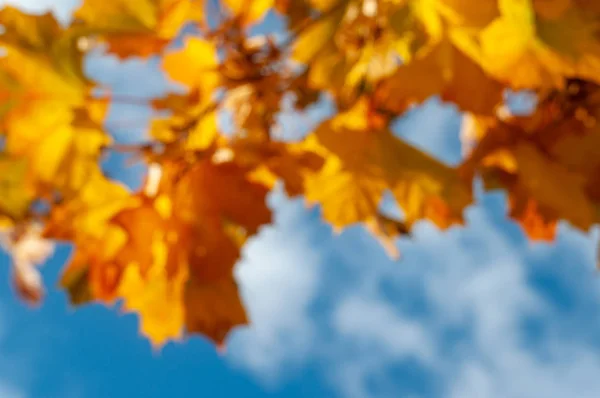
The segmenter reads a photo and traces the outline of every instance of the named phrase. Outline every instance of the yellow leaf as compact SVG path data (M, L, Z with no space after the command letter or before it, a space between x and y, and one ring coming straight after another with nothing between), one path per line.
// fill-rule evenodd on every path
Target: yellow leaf
M366 128L356 129L351 126L361 127L357 120L348 124L345 119L348 115L343 113L324 123L306 140L306 146L325 157L325 164L318 174L308 177L305 196L308 201L320 203L326 220L336 227L343 227L353 223L366 221L376 214L384 192L390 190L405 213L405 222L409 225L422 218L430 218L442 228L461 220L463 208L471 202L469 188L462 184L453 170L400 140L387 130L370 126Z
M164 57L163 66L165 70L171 78L178 82L182 83L191 88L199 88L204 98L210 96L210 94L219 84L220 79L216 69L218 65L217 53L214 44L209 41L199 38L188 38L183 49L177 50L170 53Z
M72 197L60 204L52 207L46 227L45 235L50 238L62 240L73 240L76 244L99 240L104 236L109 220L116 214L132 202L127 188L122 184L108 179L97 170L88 175L88 179L75 196Z
M493 115L497 106L502 102L503 86L486 73L482 68L460 50L445 39L427 52L419 54L409 63L398 68L392 76L381 84L377 92L378 100L382 107L397 113L401 113L408 107L413 104L422 102L435 95L440 95L444 100L454 103L463 110L479 114Z
M499 2L501 16L481 31L480 36L482 64L487 71L500 80L508 83L514 88L561 87L565 77L580 76L598 81L597 72L600 62L600 40L597 34L597 16L585 12L581 9L556 2L541 6L539 1L533 4L528 0L503 0ZM542 12L543 18L538 18L536 11Z
M123 0L104 1L100 0L84 0L81 6L74 15L78 23L74 26L84 34L97 34L108 43L108 51L120 57L138 56L145 57L161 52L177 35L183 26L189 22L199 23L203 21L203 11L204 1L174 0L141 0L134 2Z
M534 14L528 0L502 0L499 4L503 14L482 31L480 36L482 53L487 62L486 66L493 74L505 79L516 80L515 85L526 84L537 80L532 69L536 65L528 65L531 61L526 58L535 41L535 25ZM515 66L519 69L514 70Z
M259 141L244 139L238 139L228 144L235 162L252 170L249 174L249 180L261 183L271 189L280 178L283 182L288 195L293 196L303 194L305 187L305 181L308 176L318 171L323 166L323 160L317 153L306 150L301 144L266 141Z
M74 299L92 299L110 302L119 297L123 297L125 310L140 313L141 329L157 347L167 340L180 338L183 330L204 333L215 340L221 341L229 329L246 318L230 278L244 240L257 232L260 226L270 221L270 212L265 203L268 188L249 180L245 169L234 163L226 162L215 164L208 159L198 161L190 167L184 163L167 162L161 166L161 179L151 183L156 186L149 191L113 201L113 206L99 213L100 205L88 210L83 203L72 202L60 212L54 208L49 236L75 236L78 250L63 278L63 285ZM100 231L94 235L85 230L93 221ZM223 295L223 305L202 300L214 300L219 294ZM61 225L61 221L77 215L73 224ZM185 298L181 295L185 287Z
M2 51L0 69L12 76L25 90L29 91L30 100L50 97L68 103L72 102L81 103L83 91L90 83L83 73L82 62L82 52L77 48L75 35L69 30L61 27L51 14L35 15L29 15L12 7L4 7L0 12L0 23L3 27L3 31L0 35L0 47Z
M77 190L85 183L88 176L94 169L98 168L98 161L102 147L110 142L109 137L100 128L100 123L106 107L96 115L90 115L88 112L94 109L92 102L89 109L83 110L75 110L59 102L44 102L44 104L33 104L28 107L11 113L5 122L7 135L6 148L7 152L17 156L22 156L28 159L30 177L33 182L58 189L68 194ZM92 116L101 120L92 120Z
M34 189L27 183L26 178L28 166L26 159L11 157L4 154L0 154L0 214L18 220L23 218L26 214L34 197Z
M225 0L224 2L236 16L241 16L244 22L248 24L254 23L260 20L268 10L274 6L275 0Z
M196 126L190 131L186 141L185 148L191 150L202 150L209 147L217 140L220 135L217 124L217 114L213 111L203 116Z
M176 275L169 276L163 263L155 263L143 277L140 270L136 265L127 267L121 280L118 293L123 299L123 310L130 312L136 312L140 319L140 330L151 342L156 347L162 346L166 341L178 339L182 337L185 315L183 301L183 290L188 277L186 267L178 268Z
M306 64L311 62L316 55L332 40L336 30L344 15L344 8L340 7L336 11L317 21L304 31L295 42L292 56L295 61Z

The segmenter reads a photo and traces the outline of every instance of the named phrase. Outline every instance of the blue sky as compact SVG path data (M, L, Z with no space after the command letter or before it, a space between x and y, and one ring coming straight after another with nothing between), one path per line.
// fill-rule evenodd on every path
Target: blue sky
M277 220L247 246L235 272L253 325L233 332L226 353L219 355L211 344L201 338L170 344L157 354L138 333L136 317L95 305L71 311L64 294L53 288L70 249L60 245L42 269L50 291L41 309L32 311L18 301L9 286L9 259L2 254L4 288L0 290L0 397L91 397L235 396L252 397L282 397L531 398L596 397L600 395L600 288L595 262L596 231L586 236L563 225L554 244L530 244L516 225L506 219L506 205L502 194L478 194L479 204L467 210L467 226L440 232L426 222L417 225L413 239L399 241L403 259L397 263L388 259L379 244L358 226L336 235L320 221L319 212L277 192L269 198ZM432 101L413 111L396 126L399 134L451 164L461 159L458 138L461 118L452 107ZM129 94L157 95L167 87L155 64L136 61L119 64L113 59L94 55L87 68L95 78ZM139 140L148 109L122 106L114 108L109 122L118 141ZM36 10L56 7L63 16L78 1L22 0L10 2ZM133 186L139 181L141 168L133 168L120 175ZM124 167L123 158L113 157L108 166L113 170ZM310 120L323 115L317 110Z

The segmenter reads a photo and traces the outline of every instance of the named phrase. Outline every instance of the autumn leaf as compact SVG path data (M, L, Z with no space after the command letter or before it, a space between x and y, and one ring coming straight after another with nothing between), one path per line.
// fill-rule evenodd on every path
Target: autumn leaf
M222 345L227 335L233 328L248 324L248 319L244 307L238 292L238 288L234 278L229 276L210 283L203 283L196 279L190 279L185 287L184 299L185 307L185 318L186 330L190 333L200 333L208 337L218 345Z
M29 209L35 193L33 187L25 182L28 167L26 159L13 157L4 154L4 156L0 156L0 214L12 219L23 219Z
M83 54L77 45L77 35L70 30L62 28L51 13L39 15L28 15L10 5L0 9L0 25L4 26L0 37L0 45L6 52L2 66L19 77L24 81L28 82L31 88L52 87L55 92L59 91L61 100L70 93L80 91L88 81L84 74L82 64Z
M126 268L118 289L118 295L124 299L123 309L128 312L136 312L140 318L140 331L151 341L154 346L159 346L170 340L180 339L183 335L183 331L185 319L185 313L183 301L183 290L188 277L186 267L177 268L175 275L168 275L167 269L160 263L155 263L143 276L139 267L133 265Z
M256 22L274 5L275 0L224 0L224 2L234 14L242 19L245 24L248 24Z
M213 289L224 289L227 295L232 294L221 280L231 277L233 267L239 257L240 246L247 237L255 234L260 226L270 221L270 213L265 203L266 187L248 180L244 169L232 163L213 163L208 159L186 169L185 164L167 164L163 166L158 185L147 193L141 193L131 197L121 209L104 222L105 234L87 244L82 244L62 281L75 299L85 292L97 300L112 302L119 297L124 299L124 310L140 313L142 330L157 347L169 339L179 339L186 328L185 318L194 324L187 324L190 331L201 331L220 343L229 328L235 326L240 318L241 303L231 308L231 321L225 321L229 313L224 309L212 308L213 304L202 304L197 301L206 294L209 300ZM187 299L196 303L194 308L186 309L183 293ZM89 287L82 288L81 277L87 277ZM208 313L204 315L196 311L203 305Z
M322 124L307 140L306 145L325 158L324 166L318 174L307 179L306 196L308 201L321 203L324 218L336 227L344 227L354 223L366 221L376 215L384 192L391 191L404 213L407 226L422 218L429 218L442 228L461 220L463 208L470 203L469 188L461 184L454 170L436 161L427 155L403 142L386 129L370 125L365 102L358 102L356 107ZM346 136L352 136L352 140L345 139Z
M212 42L199 38L188 38L185 43L183 48L169 53L163 58L163 66L165 70L172 79L185 85L190 88L199 88L201 97L207 96L219 85L220 79L217 69L218 64L217 51L215 46Z
M253 181L259 182L272 189L278 180L283 181L286 192L291 196L304 194L306 178L319 171L323 165L323 158L315 152L306 149L302 144L271 141L259 141L244 139L236 139L229 143L227 147L222 148L221 151L229 151L234 161L238 164L249 169L249 178Z
M101 102L89 103L88 107L75 109L55 101L43 104L35 104L12 113L5 119L6 150L10 155L26 158L32 183L61 190L67 195L79 189L98 166L101 149L110 142L110 138L102 129L100 124L106 111L106 104Z
M535 9L529 1L513 0L503 0L498 4L502 15L482 30L479 37L483 68L499 79L507 82L515 89L543 87L550 85L559 86L565 77L569 77L575 74L592 79L597 79L597 75L593 71L597 70L600 52L600 42L597 35L597 24L594 20L593 15L587 14L576 8L570 8L557 18L547 19L536 19ZM552 13L557 13L539 5L536 9ZM555 34L560 31L560 35Z
M512 216L520 222L531 238L548 240L553 237L554 224L563 219L583 230L587 230L598 221L598 191L595 187L600 166L594 155L600 135L596 118L600 113L595 99L598 95L597 85L587 89L582 87L576 101L568 96L562 98L552 94L542 102L531 116L507 117L501 121L482 125L481 138L462 167L467 172L481 172L489 188L503 188L509 191Z
M479 65L448 41L442 41L428 51L417 55L409 63L398 68L392 76L381 84L376 93L378 102L382 108L400 114L412 105L420 103L436 95L440 95L445 100L455 104L463 110L481 115L489 115L494 114L497 107L502 101L503 87L483 70Z
M108 44L107 51L123 58L134 56L147 57L160 52L174 39L182 28L188 23L203 23L204 19L203 5L204 1L174 0L141 0L134 3L126 0L84 0L80 7L74 14L75 22L74 27L82 33L82 37L95 36L100 38Z
M88 176L88 181L82 186L77 195L52 207L45 227L44 236L56 240L74 242L76 247L61 277L60 286L64 288L69 292L72 304L78 305L99 297L111 297L114 285L114 266L110 267L108 274L102 267L103 262L111 258L114 254L126 241L125 233L109 223L112 218L122 210L132 205L132 199L128 191L122 184L108 179L98 171ZM99 272L104 278L95 278ZM94 279L100 283L90 285Z
M45 236L49 238L61 240L74 240L79 243L89 239L99 239L103 236L108 222L112 217L129 204L131 200L129 191L122 183L109 179L99 171L89 174L86 182L81 188L76 195L53 206L46 223Z
M496 18L500 17L500 12L497 0L483 0L474 5L470 0L440 0L437 5L437 11L454 27L462 29L473 29L478 30L484 28ZM430 7L434 8L431 4Z

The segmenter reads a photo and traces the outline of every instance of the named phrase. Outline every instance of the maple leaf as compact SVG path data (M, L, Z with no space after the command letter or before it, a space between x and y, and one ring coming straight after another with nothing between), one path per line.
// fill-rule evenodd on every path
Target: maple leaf
M140 322L140 331L151 341L154 346L159 346L172 339L178 339L182 338L185 319L185 313L183 299L183 292L188 276L186 267L181 267L176 270L174 275L169 275L163 264L155 263L144 274L138 266L127 266L118 288L118 295L124 299L122 308L126 311L139 313Z
M86 102L90 82L85 77L82 70L82 54L76 46L76 37L60 26L50 13L35 16L26 14L12 7L5 7L0 10L0 25L4 26L0 38L1 59L0 70L0 131L10 132L11 128L10 123L16 119L29 119L28 113L41 107L64 108L83 106Z
M309 175L316 173L323 165L323 160L320 155L305 148L301 143L287 143L272 141L259 141L247 139L235 139L220 150L230 151L233 160L238 164L250 170L249 175L250 180L262 183L272 189L276 182L281 179L289 196L296 196L304 193L305 187L305 182Z
M495 19L500 16L500 12L497 0L485 0L479 1L475 4L469 0L443 0L436 2L431 2L429 7L433 8L449 23L452 28L478 30L484 28Z
M84 242L89 239L101 239L105 231L108 221L117 213L131 202L129 190L122 183L109 179L98 170L89 174L86 182L73 197L60 201L52 206L45 229L45 237L61 240L73 240L77 243Z
M110 138L102 129L100 125L106 111L106 103L100 101L95 103L90 102L88 107L75 109L58 102L35 103L10 113L4 120L7 153L27 159L31 181L35 184L58 189L68 195L78 190L98 165L101 149L110 142Z
M341 98L352 98L352 91L369 91L372 85L385 80L396 71L401 64L409 64L421 52L432 54L423 61L422 67L427 63L437 64L424 68L434 74L436 80L450 80L449 74L459 75L462 82L470 82L465 77L475 72L475 82L482 81L480 67L476 65L477 60L467 60L465 56L453 55L445 42L464 45L478 29L482 29L499 14L495 1L483 1L479 8L474 8L470 3L459 0L442 0L438 1L364 1L361 8L356 2L333 2L325 7L322 16L304 30L294 44L293 59L308 65L308 87L326 90ZM420 84L431 88L426 79L416 79L413 87ZM497 93L493 93L492 98L485 103L499 99ZM419 71L420 67L416 65L410 72ZM455 91L459 95L470 90ZM499 84L495 83L497 92ZM488 78L487 86L491 84Z
M249 38L232 39L232 43L225 49L223 59L219 69L222 79L222 86L226 89L222 103L222 109L231 113L234 124L235 135L239 137L246 137L258 140L268 140L271 136L282 99L289 85L286 75L290 73L285 63L282 59L282 53L271 37L260 35Z
M235 15L242 19L245 24L249 24L254 23L261 19L264 15L274 4L275 0L224 0L224 2Z
M0 37L0 45L4 50L1 75L5 76L1 89L8 89L9 102L2 112L0 128L6 137L4 150L10 157L22 159L27 166L27 171L23 177L24 184L35 188L34 194L42 196L57 190L63 195L69 195L78 190L92 170L97 168L101 149L111 141L101 128L107 109L106 101L90 98L89 93L91 83L82 72L82 54L76 45L76 36L68 29L62 28L50 13L31 17L9 6L0 10L0 22L5 28Z
M26 177L28 165L26 159L12 157L5 154L0 154L0 214L14 220L19 220L24 218L27 213L34 198L35 191L31 185L27 184Z
M308 65L307 84L310 89L327 90L337 97L346 99L354 97L364 84L372 84L392 74L399 64L399 53L404 53L399 44L402 40L388 25L399 22L394 19L396 8L404 6L386 2L381 5L386 10L380 14L358 8L356 3L345 1L337 1L324 7L322 16L307 27L299 36L294 44L292 58L297 61ZM391 14L394 14L389 18L376 17ZM377 2L370 2L377 8Z
M181 338L184 331L203 334L220 344L231 328L245 322L245 312L237 294L237 289L230 272L238 256L227 255L226 251L235 252L236 248L217 243L220 253L207 254L207 245L212 244L208 236L198 234L190 236L192 242L182 236L189 227L181 224L181 220L158 219L156 209L140 207L118 215L115 221L128 231L129 240L114 260L124 264L123 271L116 294L124 299L124 310L138 312L142 332L158 347L168 340ZM212 267L218 267L224 270L206 270ZM225 242L225 237L221 236L221 242Z
M587 230L598 221L596 208L599 198L596 186L597 172L600 168L595 153L600 135L596 118L600 115L596 100L600 93L596 85L587 88L582 87L577 97L552 94L542 102L531 116L510 117L491 123L484 124L481 138L461 168L469 173L480 172L490 189L497 188L507 189L510 195L511 215L520 222L531 238L548 240L553 237L556 221L563 219L583 230Z
M0 44L6 52L4 56L3 68L13 73L29 83L31 88L53 88L55 92L60 91L60 99L66 99L70 93L77 93L89 82L83 72L82 62L83 54L77 45L77 35L73 32L60 26L52 14L48 13L40 15L28 15L10 5L0 9L0 23L3 27L3 31L0 35Z
M126 0L84 0L81 6L74 13L75 22L73 26L83 37L90 36L95 36L106 42L108 46L107 51L122 58L134 56L147 57L160 52L174 39L182 28L188 23L204 23L204 1L176 0L141 0L134 2Z
M227 334L233 328L247 323L245 311L238 294L235 281L230 277L207 283L188 278L186 267L181 267L174 276L167 275L165 269L155 265L145 277L141 276L139 269L135 267L128 267L119 286L119 295L124 297L123 309L140 315L140 330L157 348L169 340L181 339L185 332L205 335L218 344L222 344Z
M463 110L479 114L492 115L502 100L503 86L493 79L477 64L449 41L443 40L431 48L418 54L409 63L399 67L393 75L379 86L376 93L377 102L385 109L395 113L401 113L410 106L422 102L435 95L440 95L444 100L454 103Z
M595 16L575 7L565 8L559 5L559 12L553 11L537 2L535 7L530 1L510 0L501 0L499 4L500 16L482 30L478 35L479 48L482 66L490 73L499 79L508 83L515 89L554 86L562 84L564 78L576 75L594 80L598 78L596 73L600 60L600 44ZM536 10L552 14L552 19L537 18Z
M105 299L112 296L116 281L115 266L103 267L104 263L113 257L126 241L125 233L109 222L122 210L132 205L132 199L126 187L119 183L108 179L97 170L88 176L88 180L80 189L77 195L52 206L44 232L44 237L62 241L69 241L75 244L75 250L61 277L60 286L66 289L73 305L79 305L97 298Z
M167 73L172 79L185 85L190 88L199 88L201 97L209 97L212 92L220 83L220 76L217 70L218 62L216 46L211 42L201 38L194 37L185 39L184 48L170 52L163 57L163 67Z
M319 202L322 206L324 218L337 228L368 220L376 215L384 192L390 190L404 212L406 224L410 227L418 219L429 218L442 228L461 220L463 208L471 202L469 189L461 183L453 170L400 140L387 129L371 125L366 102L361 100L354 108L322 124L307 138L306 145L325 158L324 166L314 177L308 176L305 197L311 202Z
M209 149L221 136L217 122L216 105L207 101L198 91L194 89L184 95L171 93L152 102L155 109L172 111L169 117L153 118L151 122L150 135L155 139L166 144L171 144L183 141L181 150L198 151Z
M268 85L268 81L262 82L261 86L246 84L228 91L224 104L224 108L231 111L236 129L236 135L242 137L246 137L261 141L268 140L278 111L279 111L282 92L276 89L278 77L274 77Z
M161 345L168 339L180 338L187 325L189 331L202 332L215 341L221 342L227 331L223 325L236 326L240 320L239 311L241 304L231 306L231 313L212 303L198 303L203 296L208 300L220 291L225 293L224 300L231 294L228 279L239 256L239 249L247 237L255 234L260 226L270 221L270 213L265 204L266 187L248 180L244 169L233 163L213 163L208 159L188 167L184 164L169 163L162 166L160 182L153 181L149 189L150 196L144 193L134 196L106 222L105 230L114 232L81 248L80 255L75 257L63 279L65 287L72 290L75 298L82 296L110 302L119 297L124 299L124 310L139 312L141 319L141 329L156 346ZM89 287L82 288L82 277L87 278ZM186 301L196 303L193 308L185 308ZM199 313L203 307L208 313Z
M297 31L309 19L311 11L311 6L310 1L304 0L275 0L273 6L274 10L279 13L286 16L288 24L288 29L293 32Z
M239 295L237 285L232 276L209 283L203 283L196 279L191 279L186 286L184 297L185 307L185 322L187 331L191 333L200 333L207 336L218 345L222 346L227 335L233 328L248 324L248 319L243 304Z

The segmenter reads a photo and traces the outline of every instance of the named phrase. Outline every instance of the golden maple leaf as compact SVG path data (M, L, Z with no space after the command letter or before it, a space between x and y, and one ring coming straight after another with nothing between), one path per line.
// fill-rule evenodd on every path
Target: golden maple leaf
M248 236L255 234L260 226L270 221L270 213L265 203L267 188L262 185L249 181L244 169L232 162L214 163L208 159L191 165L172 163L163 164L160 182L152 182L148 193L141 193L132 197L104 223L105 234L98 239L83 242L63 278L64 287L73 291L73 296L112 302L116 298L124 298L124 310L139 312L141 319L141 329L155 345L161 345L168 339L180 338L184 330L203 333L220 344L229 329L245 320L232 277L232 269L240 254L240 247ZM208 301L220 291L232 306L230 313L228 307ZM89 287L82 287L82 278L87 279Z
M406 225L410 226L419 219L428 218L443 228L462 219L462 211L470 202L470 188L462 184L454 170L398 139L389 130L371 125L366 102L361 100L354 108L322 124L307 139L305 145L324 157L325 163L320 172L308 177L305 196L308 201L321 203L324 218L336 227L344 227L350 224L366 221L376 215L383 195L389 189L404 212Z
M433 47L420 52L407 64L400 66L393 75L379 86L376 92L377 100L381 108L399 114L416 103L420 103L433 96L439 95L445 100L455 104L463 110L482 115L492 115L502 101L503 87L483 70L482 68L448 40L442 40Z
M17 76L21 82L32 88L46 90L56 98L67 101L75 94L80 93L83 87L89 83L84 74L82 65L83 53L77 45L77 35L71 30L61 27L52 14L48 13L40 15L28 15L13 7L7 6L0 10L0 23L3 27L3 31L0 35L0 45L6 52L3 56L2 68Z
M236 163L250 170L249 177L252 181L257 181L272 189L279 178L283 181L286 192L290 196L302 195L305 190L305 183L308 176L317 172L323 165L323 158L315 152L309 150L299 143L288 143L273 141L258 141L250 139L235 139L219 150L229 152Z
M167 73L172 79L185 85L190 88L198 88L200 91L200 96L205 100L209 98L211 93L220 83L220 77L217 69L218 63L217 50L215 44L210 41L201 38L193 37L186 40L182 49L177 50L170 52L163 57L163 67Z
M15 220L20 220L24 219L35 196L35 189L28 183L26 178L28 166L25 159L4 154L0 154L0 215L4 218Z
M160 52L173 40L187 23L204 23L204 1L176 0L139 0L134 2L126 0L84 0L80 7L75 11L73 27L82 37L95 36L106 42L108 46L107 51L122 58L134 56L147 57Z
M565 77L579 76L597 81L598 77L596 72L600 64L600 43L597 24L598 13L587 12L577 7L565 7L561 5L543 6L538 2L515 0L503 0L498 3L501 15L486 27L480 31L477 38L479 55L473 54L487 71L500 80L506 82L515 89L560 86ZM536 11L541 12L542 18L537 17Z
M598 221L597 208L600 198L596 185L597 173L600 167L596 154L600 137L600 130L596 121L600 113L598 102L600 92L595 84L572 81L567 85L572 88L573 94L554 92L541 102L532 115L507 117L494 123L481 124L480 140L462 166L469 175L480 171L489 188L504 188L509 192L511 204L511 215L519 221L531 238L548 239L553 237L554 224L563 218L582 230L587 230ZM576 93L573 86L581 86Z
M269 9L273 7L275 0L224 0L224 2L235 15L242 19L245 24L250 24L259 21Z
M34 184L60 190L64 195L69 195L80 189L94 169L99 168L98 162L102 148L111 142L110 138L100 127L107 105L101 101L94 103L89 102L89 107L74 109L55 101L43 103L35 103L10 113L4 120L6 139L6 153L27 159L29 177Z

